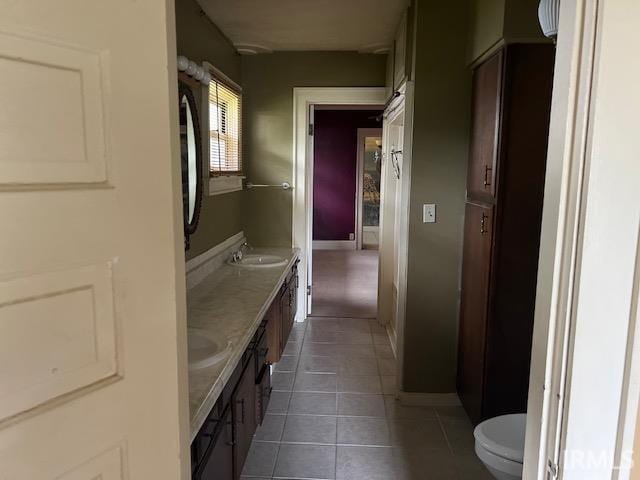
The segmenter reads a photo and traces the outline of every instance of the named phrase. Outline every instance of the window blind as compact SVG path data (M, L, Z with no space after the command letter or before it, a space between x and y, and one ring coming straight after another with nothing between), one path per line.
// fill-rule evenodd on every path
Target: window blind
M240 174L242 170L241 149L241 94L218 79L214 77L209 84L209 123L210 145L210 171L211 175L230 174Z

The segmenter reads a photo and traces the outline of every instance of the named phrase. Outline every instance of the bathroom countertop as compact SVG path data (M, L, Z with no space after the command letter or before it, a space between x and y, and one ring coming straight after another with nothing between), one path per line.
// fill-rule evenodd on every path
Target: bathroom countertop
M231 353L225 360L213 366L189 372L189 393L191 440L193 440L210 412L236 367L291 268L299 256L298 249L276 248L257 248L250 251L251 254L274 254L288 259L287 265L273 268L243 268L224 264L187 292L187 327L204 330L216 338L222 338L231 342Z

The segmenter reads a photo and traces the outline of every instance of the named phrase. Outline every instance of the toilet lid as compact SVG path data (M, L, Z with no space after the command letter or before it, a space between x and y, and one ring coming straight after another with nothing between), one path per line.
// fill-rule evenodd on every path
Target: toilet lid
M476 440L483 448L492 453L506 459L523 464L526 418L526 414L513 414L496 417L489 419L479 424L474 431L474 436Z

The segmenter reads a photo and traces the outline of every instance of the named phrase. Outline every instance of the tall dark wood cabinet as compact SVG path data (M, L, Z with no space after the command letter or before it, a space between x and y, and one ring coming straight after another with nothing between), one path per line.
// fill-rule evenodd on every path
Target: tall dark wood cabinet
M477 67L473 75L472 124L464 234L457 387L463 405L474 423L499 415L526 411L528 390L538 259L555 50L552 45L519 44L506 47Z

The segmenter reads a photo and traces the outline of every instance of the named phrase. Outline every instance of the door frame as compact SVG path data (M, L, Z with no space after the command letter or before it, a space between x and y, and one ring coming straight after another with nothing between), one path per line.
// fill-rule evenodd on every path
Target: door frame
M382 107L387 99L384 87L294 87L293 92L293 197L294 195L292 218L293 225L292 236L292 246L299 249L300 260L300 281L298 295L298 317L295 321L303 321L311 312L312 290L312 278L313 176L313 135L310 135L309 126L312 120L311 115L313 105L352 105L356 106L369 105Z
M355 233L356 249L360 251L363 247L363 202L364 184L363 180L364 170L364 152L365 154L364 142L367 136L378 136L382 138L382 128L357 128L357 152L356 185L356 199L355 204L356 210L355 214L356 222L356 229Z
M613 6L600 0L566 0L560 5L560 31L557 48L538 276L523 478L527 480L553 478L629 478L629 470L612 468L623 463L633 444L640 387L640 372L637 367L640 340L635 332L637 317L640 264L637 225L627 221L619 221L603 238L600 225L612 226L606 215L594 221L594 210L601 212L612 207L611 177L618 178L621 189L628 188L630 169L628 159L634 151L628 124L629 112L621 112L620 126L611 127L618 122L618 115L604 109L598 99L601 53L608 46L623 43L621 37L630 33L630 25L606 23L606 12L637 19L639 10L631 1ZM602 160L594 149L596 128L611 137L612 132L628 134L615 144L616 154L611 157L608 175L603 174ZM594 305L601 308L607 295L617 299L624 308L609 313L606 336ZM616 89L627 98L637 92L631 85L633 73L617 77L629 87ZM608 217L618 218L622 210L628 219L637 218L637 205L629 204ZM636 243L621 250L616 240L634 235ZM611 279L601 284L597 295L593 293L595 278ZM612 96L611 77L605 78L609 83L603 94ZM613 254L618 270L612 270L608 261ZM628 64L625 52L620 52L619 64ZM600 455L606 455L605 464L587 464L601 461ZM601 255L607 246L612 254ZM614 49L608 47L609 62ZM637 96L628 100L638 104ZM637 62L630 69L639 70Z

